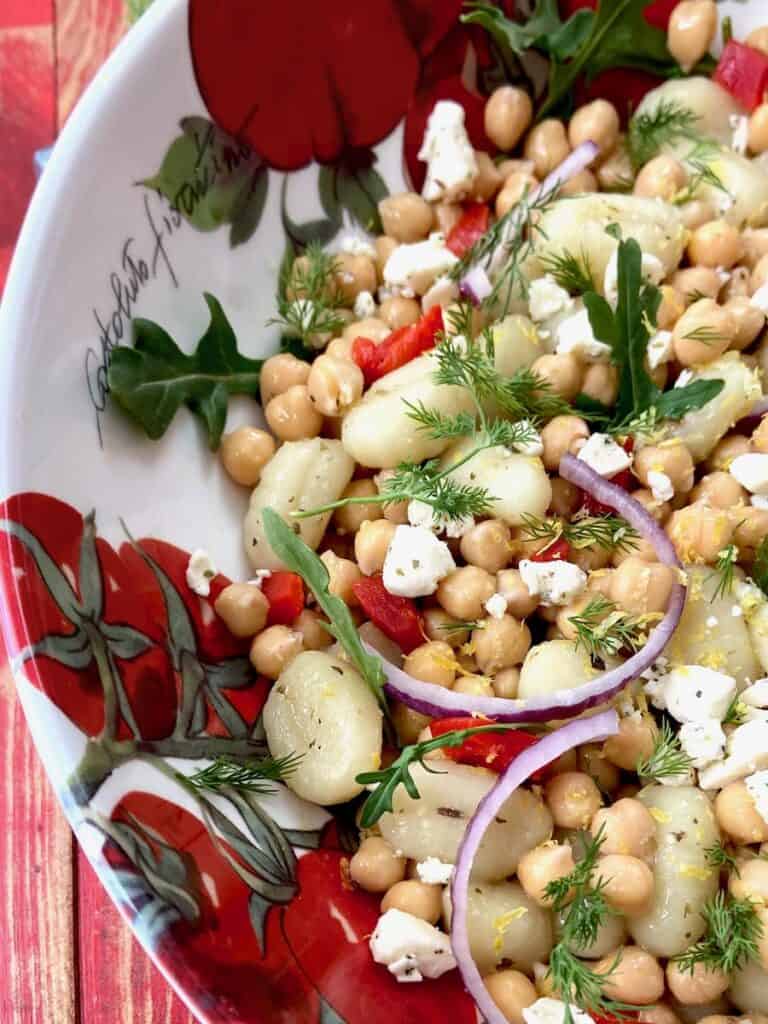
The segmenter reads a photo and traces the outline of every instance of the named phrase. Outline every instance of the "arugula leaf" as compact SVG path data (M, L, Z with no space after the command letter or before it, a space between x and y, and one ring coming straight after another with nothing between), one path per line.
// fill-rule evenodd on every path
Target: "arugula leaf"
M509 20L499 7L479 0L473 0L466 5L469 11L461 16L461 21L466 24L476 24L488 31L500 49L505 61L521 56L525 51L533 47L554 55L560 60L566 59L575 53L589 33L594 14L591 10L579 10L565 23L561 22L557 0L538 0L532 14L523 21Z
M262 514L265 532L271 548L289 570L299 574L312 591L319 606L330 621L323 624L329 633L340 642L381 705L386 711L386 702L383 689L385 678L381 660L367 652L363 646L347 605L338 597L329 592L330 578L326 567L319 557L292 529L279 514L267 507Z
M724 385L720 379L696 380L684 387L672 389L660 395L655 404L659 417L666 419L680 420L687 412L698 409L712 400L721 392Z
M134 346L118 346L112 350L108 372L108 386L113 399L154 441L162 437L182 403L204 421L211 450L217 450L226 421L228 396L234 394L258 395L261 361L248 358L238 352L235 334L218 300L206 292L204 297L210 311L210 322L192 355L185 354L159 324L142 318L133 319Z

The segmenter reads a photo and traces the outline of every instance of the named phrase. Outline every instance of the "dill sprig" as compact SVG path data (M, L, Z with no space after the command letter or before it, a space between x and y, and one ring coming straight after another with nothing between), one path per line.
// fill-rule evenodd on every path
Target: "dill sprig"
M463 632L470 632L476 629L481 628L481 624L480 620L453 620L439 625L438 629L448 635Z
M743 724L747 719L747 706L741 699L739 694L736 694L731 701L722 720L722 725L732 725L737 726Z
M579 256L567 251L550 255L546 255L541 258L542 265L545 271L549 273L561 287L572 293L580 294L595 291L595 278L586 253L582 250Z
M591 547L597 547L610 552L628 552L635 548L639 535L635 529L622 518L611 515L600 516L578 515L569 522L554 518L541 518L528 514L523 514L522 534L526 539L546 541L546 547L563 538L573 547L580 550Z
M575 646L583 648L592 659L616 656L622 650L637 651L647 639L648 616L636 616L618 610L613 602L603 596L599 595L590 601L580 613L568 617L576 631Z
M698 341L706 345L709 345L723 340L723 335L714 328L703 325L686 333L683 338L690 340Z
M711 970L720 970L729 975L744 966L748 961L759 958L758 944L763 934L763 926L756 912L756 904L748 899L737 899L721 890L707 902L701 912L708 927L704 937L681 955L674 958L681 971L693 973L695 967L700 964Z
M276 791L273 783L282 781L297 769L302 759L302 755L290 754L280 758L265 757L257 760L239 760L226 756L219 756L207 767L196 771L188 776L177 774L178 779L189 787L217 792L226 788L230 788L262 794L268 794Z
M734 582L734 569L739 557L739 549L735 544L731 543L718 552L714 570L706 576L707 581L717 579L717 584L710 600L710 604L719 598L731 595Z
M682 749L679 738L665 718L656 737L653 751L647 759L640 759L637 764L636 773L643 782L657 782L662 779L669 778L685 774L691 769L692 760Z
M703 139L684 159L690 175L686 184L673 198L672 202L676 205L681 205L694 199L701 186L707 186L730 195L728 190L719 176L707 162L707 157L712 158L717 152L717 146Z
M705 850L705 855L708 865L717 869L725 868L740 878L740 874L736 859L719 840Z
M338 263L333 255L324 251L318 243L312 242L306 248L302 256L286 269L281 277L278 298L278 316L270 319L267 324L279 324L288 336L297 338L311 347L314 339L319 335L332 334L342 328L346 322L338 311L344 304L343 295L336 279Z
M699 118L693 111L669 100L663 100L652 112L634 115L629 123L626 144L630 160L636 171L658 154L666 145L683 138L696 138L695 126Z

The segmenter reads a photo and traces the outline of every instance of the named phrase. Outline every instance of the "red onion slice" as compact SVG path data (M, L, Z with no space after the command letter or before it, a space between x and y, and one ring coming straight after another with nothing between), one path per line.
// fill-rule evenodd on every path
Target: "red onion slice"
M461 293L475 305L479 305L491 294L493 287L485 269L479 265L475 265L461 279L459 287Z
M443 717L481 715L499 721L517 723L543 722L573 717L592 707L606 702L649 667L662 654L681 617L685 601L685 588L678 582L672 588L666 613L649 637L644 647L622 664L579 686L526 700L517 700L462 694L416 679L384 659L383 666L387 678L386 689L389 696L430 717ZM560 475L616 511L652 543L661 562L675 568L681 567L674 548L666 534L645 509L624 490L595 473L586 463L567 454L560 463Z
M572 722L546 736L524 751L515 759L480 803L468 825L458 852L457 862L451 887L452 908L451 941L454 956L466 987L473 998L486 1024L506 1024L507 1019L492 999L471 954L467 927L468 905L468 891L472 864L486 831L510 796L537 771L572 749L582 744L598 742L618 732L618 719L615 712L607 711L591 717Z

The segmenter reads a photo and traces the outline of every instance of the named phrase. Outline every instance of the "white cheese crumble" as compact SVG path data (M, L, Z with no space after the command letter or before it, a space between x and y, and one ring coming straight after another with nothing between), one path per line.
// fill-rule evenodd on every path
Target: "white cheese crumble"
M688 722L681 726L678 734L682 749L691 759L693 767L699 769L721 758L725 749L726 737L719 719L713 718L700 721Z
M679 375L675 381L673 387L676 388L681 388L686 386L694 380L695 376L694 372L692 370L685 368Z
M401 244L392 251L384 267L384 281L386 285L423 292L439 277L452 268L459 260L446 246L444 236L435 232L425 241ZM428 287L423 287L425 280Z
M186 571L186 583L193 592L202 597L208 597L210 593L210 582L216 576L217 571L209 553L203 549L196 549L190 557Z
M672 500L674 496L674 487L671 480L668 475L660 471L650 470L647 475L648 483L650 487L654 498L659 501L663 502Z
M768 770L763 770L754 773L745 779L745 784L747 789L755 804L756 809L764 821L768 822Z
M768 495L768 453L749 452L735 457L729 465L729 473L747 490L753 494Z
M533 424L528 420L521 420L517 425L527 433L530 433L531 438L528 442L515 445L515 452L531 457L539 457L543 455L544 449L542 438L540 433L534 429Z
M656 708L666 709L679 723L700 722L712 719L722 720L737 689L734 678L706 667L695 665L685 665L674 668L667 674L646 684L644 689Z
M541 997L528 1007L522 1009L522 1014L525 1024L565 1024L566 1018L566 1004L561 1000L549 997ZM594 1024L594 1020L590 1015L573 1004L570 1004L571 1018L574 1024Z
M613 253L606 268L603 285L604 296L611 306L615 308L618 302L618 247ZM642 252L641 269L642 277L655 285L659 285L665 276L664 265L654 254Z
M729 115L729 124L732 130L731 147L734 151L742 155L746 153L748 144L749 128L749 119L746 115L736 114Z
M590 436L579 452L577 457L586 463L598 474L605 477L611 477L630 467L632 463L632 456L607 434L595 433Z
M375 300L373 296L370 292L363 290L356 296L353 309L354 314L357 319L364 319L375 316L377 308Z
M465 127L465 112L461 105L448 99L437 102L429 118L418 159L427 163L427 172L422 194L425 199L432 202L442 199L459 200L467 196L479 172L475 153Z
M556 353L562 355L570 353L586 361L594 362L607 361L611 353L610 346L596 339L591 324L587 310L583 309L578 312L562 320L557 327L557 338Z
M747 722L737 727L729 736L726 743L727 757L701 770L699 774L699 785L703 790L718 789L758 771L768 768L768 722L758 720Z
M437 978L456 967L448 936L426 921L394 908L385 912L379 920L369 942L371 953L375 962L386 966L389 972L400 982L418 982L426 978Z
M427 857L424 861L416 863L416 871L419 878L423 883L433 885L448 885L452 878L454 867L452 864L443 862L436 857Z
M383 581L385 588L390 594L411 598L430 595L434 593L440 580L456 568L454 560L447 545L436 537L432 531L422 527L398 525L386 554L383 569Z
M530 316L533 321L539 323L559 314L569 311L574 306L574 302L567 290L561 287L549 273L542 277L530 282L528 299Z
M539 596L541 604L547 606L568 604L583 592L586 587L587 575L581 568L574 564L563 560L556 560L539 562L523 559L519 564L520 575L531 596Z
M647 350L649 365L652 370L658 368L661 364L669 362L673 356L673 335L671 331L665 330L660 330L651 336L648 343Z
M444 533L447 537L457 539L461 537L476 524L473 516L455 517L449 517L442 514L436 514L432 506L427 503L414 498L409 502L407 510L408 521L411 526L425 528L437 534Z
M494 593L485 603L484 608L492 618L500 620L504 618L507 610L507 599L500 593Z

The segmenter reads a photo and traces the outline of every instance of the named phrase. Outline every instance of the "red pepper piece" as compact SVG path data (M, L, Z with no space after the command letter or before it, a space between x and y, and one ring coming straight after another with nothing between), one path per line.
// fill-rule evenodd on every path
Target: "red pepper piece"
M752 111L762 103L768 90L768 56L755 48L731 39L726 45L712 79L724 88L747 110Z
M304 585L300 576L294 573L285 571L276 571L262 581L262 590L269 603L267 625L288 625L294 622L304 607L305 599Z
M378 345L366 338L357 338L352 344L352 359L363 371L366 386L404 365L426 351L434 347L437 335L444 327L441 307L435 305L414 324L403 327L393 332Z
M530 560L536 562L546 562L558 560L569 560L571 552L570 545L564 538L560 537L545 548L538 552L530 556Z
M488 229L490 218L490 209L485 203L472 203L465 206L461 217L448 234L445 245L460 259L469 251Z
M451 759L462 764L486 768L501 773L513 762L520 753L537 742L536 737L522 731L511 731L479 733L466 739L460 746L442 748L444 753ZM435 719L430 724L430 731L433 737L439 736L452 731L478 727L492 722L476 717L456 717L458 718ZM541 776L538 771L531 778L536 780Z
M390 594L384 587L382 576L377 575L363 578L352 585L353 592L365 614L378 628L407 654L425 642L425 635L421 616L416 605L411 599Z

